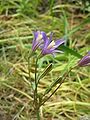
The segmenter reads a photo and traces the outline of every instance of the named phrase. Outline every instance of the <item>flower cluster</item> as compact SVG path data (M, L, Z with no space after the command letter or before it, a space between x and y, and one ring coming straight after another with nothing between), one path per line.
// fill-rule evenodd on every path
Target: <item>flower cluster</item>
M39 48L41 48L41 54L43 55L52 54L53 55L58 52L62 53L62 51L56 49L59 47L59 46L65 43L65 40L61 39L55 40L56 41L52 40L53 33L51 31L50 37L47 37L46 33L42 31L37 31L32 34L34 34L34 38L32 44L32 51L35 51ZM79 59L78 66L80 67L89 66L90 64L90 50L80 61Z
M52 40L52 37L53 33L51 33L49 39L47 36L45 32L41 31L37 31L35 32L34 33L34 38L32 44L32 50L35 51L38 49L36 48L41 48L41 51L42 55L53 54L53 55L57 52L63 53L62 52L62 51L56 49L62 44L66 42L62 39L56 40L57 41Z

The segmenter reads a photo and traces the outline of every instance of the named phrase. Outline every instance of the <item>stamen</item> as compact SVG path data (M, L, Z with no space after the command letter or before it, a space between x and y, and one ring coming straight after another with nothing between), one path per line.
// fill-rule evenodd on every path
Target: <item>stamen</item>
M52 41L47 48L48 49L50 49L55 46L55 42L53 41Z

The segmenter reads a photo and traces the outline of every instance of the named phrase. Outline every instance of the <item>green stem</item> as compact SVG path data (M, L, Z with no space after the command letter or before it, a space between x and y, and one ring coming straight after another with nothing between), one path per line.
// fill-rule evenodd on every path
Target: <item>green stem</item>
M37 97L38 99L37 86L38 85L37 78L37 64L39 57L37 57L35 63L35 79L34 83L35 85L35 89L33 89L34 91L34 108L36 112L37 120L40 120L39 108L41 107L38 107L39 105L38 101ZM30 61L31 56L32 58L33 52L29 55L28 60L28 65L29 77L30 81L31 79L31 75L30 74L31 70ZM33 86L32 81L31 82L31 86Z
M37 97L38 99L37 87L38 83L37 78L37 66L38 58L36 58L35 69L35 85L34 98L35 109L37 117L37 120L40 120L39 108L41 108L37 105L39 104L38 101Z
M35 67L35 78L34 82L35 86L34 95L34 100L35 108L36 110L37 102L37 60L36 58Z
M38 93L37 89L38 85L37 72L37 66L38 60L40 55L36 58L35 67L35 86L34 97L34 101L35 109L37 117L37 120L40 120L40 110L39 112L40 108L40 104L39 106L40 102L38 99Z
M40 120L40 116L39 107L37 110L37 120Z

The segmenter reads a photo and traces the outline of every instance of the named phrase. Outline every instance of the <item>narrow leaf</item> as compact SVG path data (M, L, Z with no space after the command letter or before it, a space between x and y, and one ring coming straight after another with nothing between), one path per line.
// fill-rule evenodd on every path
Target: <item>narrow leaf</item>
M41 79L49 73L52 69L52 63L48 65L44 70L40 76L39 75L38 81L38 83L40 79Z
M52 88L62 81L62 77L60 77L57 79L45 90L44 95L48 94L52 89Z
M60 50L71 54L72 55L73 55L79 58L82 58L82 54L81 56L79 53L74 50L69 48L69 47L62 45L59 47Z

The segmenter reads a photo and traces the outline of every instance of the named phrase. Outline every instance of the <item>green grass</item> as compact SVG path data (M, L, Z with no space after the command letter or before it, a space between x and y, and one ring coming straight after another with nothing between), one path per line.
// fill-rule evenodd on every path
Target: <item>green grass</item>
M76 4L73 5L68 2L67 4L65 3L54 2L54 0L48 3L47 2L45 7L43 2L39 0L35 0L35 1L30 3L29 0L26 2L23 0L15 0L7 2L1 1L0 8L0 48L0 117L4 120L6 119L11 120L34 120L35 116L33 112L32 92L29 79L26 59L28 55L29 50L31 49L31 45L33 37L32 32L35 30L42 30L49 34L51 30L55 33L53 39L66 38L67 42L67 48L59 48L64 50L64 54L57 54L55 59L51 56L46 56L45 59L41 59L39 66L40 70L42 71L48 63L53 62L53 70L45 77L41 81L38 89L40 94L44 93L46 87L50 85L55 79L65 71L75 64L81 57L77 55L84 55L90 48L90 34L89 30L90 26L89 20L90 20L90 12L84 13L80 12L79 15L76 11L81 7ZM57 92L41 107L40 111L42 119L48 120L46 119L67 120L76 120L80 119L80 117L85 115L90 117L90 67L82 68L73 70L67 77L65 81ZM31 74L32 81L34 77L34 67L32 67ZM35 63L33 59L32 64Z

